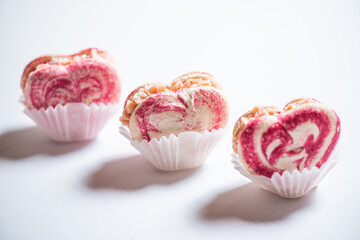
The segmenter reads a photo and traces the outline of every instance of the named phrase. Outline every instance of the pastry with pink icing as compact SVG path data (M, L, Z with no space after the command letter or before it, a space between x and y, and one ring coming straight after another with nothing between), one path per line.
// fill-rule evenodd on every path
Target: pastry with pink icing
M208 130L224 128L228 120L228 108L226 100L222 93L221 88L210 74L202 72L193 72L181 76L175 79L169 84L152 83L141 86L134 90L126 99L123 114L119 120L127 127L128 125L132 139L138 141L145 140L149 141L154 138L159 140L163 136L167 138L172 134L177 135L183 132L197 132L201 133Z
M233 135L233 149L242 164L250 174L256 175L260 175L271 178L275 172L282 175L284 171L292 172L296 170L301 172L305 169L310 169L314 167L320 168L328 160L336 145L339 139L340 133L340 120L337 114L330 108L321 103L316 100L309 98L294 99L286 105L282 111L274 107L254 107L253 109L241 116L234 126Z
M59 104L64 105L68 103L84 103L88 105L92 103L115 103L119 101L120 95L120 81L113 63L112 57L105 51L95 48L90 48L71 55L48 55L37 58L29 63L24 70L21 80L21 86L23 91L24 103L29 109L36 108L36 109L54 107Z
M21 87L23 91L23 102L25 106L24 112L46 132L51 139L58 141L81 141L90 140L96 137L105 124L113 115L117 110L120 97L121 85L120 79L115 68L112 58L107 52L96 48L90 48L71 55L48 55L37 58L29 63L25 68L21 80Z

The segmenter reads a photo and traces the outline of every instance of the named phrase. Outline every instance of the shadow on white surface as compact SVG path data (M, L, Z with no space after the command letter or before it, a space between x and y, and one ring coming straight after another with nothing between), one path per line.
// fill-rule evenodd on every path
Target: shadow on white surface
M285 218L292 213L311 204L311 201L314 194L314 190L301 198L293 199L288 199L282 198L274 194L261 189L253 183L249 183L240 187L227 191L217 196L201 210L201 215L202 219L211 221L225 219L241 219L246 221L257 222L277 221Z
M36 127L27 128L6 132L0 135L0 158L8 160L19 160L27 158L32 156L41 154L50 155L59 155L74 151L83 147L90 143L88 142L66 143L56 142L50 139L40 128Z
M105 163L97 170L90 175L86 181L87 186L93 189L102 189L107 188L107 189L130 190L137 190L152 185L166 185L175 183L193 175L197 170L197 168L193 169L171 172L167 172L161 171L152 166L142 155L135 155L111 161Z

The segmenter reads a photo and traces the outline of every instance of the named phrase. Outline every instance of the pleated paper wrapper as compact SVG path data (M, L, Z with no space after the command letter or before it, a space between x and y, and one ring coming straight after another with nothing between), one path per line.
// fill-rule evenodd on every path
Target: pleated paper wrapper
M214 129L210 131L205 130L202 134L197 132L184 132L176 136L172 134L167 138L163 136L158 140L154 138L149 141L143 140L140 142L132 140L129 130L126 126L121 125L119 129L120 133L128 139L133 147L137 149L152 165L161 170L166 171L174 171L193 168L201 166L216 145L217 145L224 133L224 129Z
M278 172L273 174L271 178L259 175L254 175L249 173L240 160L238 156L234 153L232 153L232 163L234 164L234 168L238 170L241 174L250 179L260 187L266 190L285 198L298 198L304 195L317 186L327 173L336 165L338 161L337 152L334 151L331 157L319 168L314 166L310 169L304 169L300 172L296 169L291 173L288 171L284 171L281 176Z
M32 119L39 127L43 129L48 136L55 141L66 142L86 141L94 139L110 119L120 108L120 104L106 104L101 103L99 104L93 103L89 105L82 103L68 103L65 105L57 105L54 107L49 107L45 110L44 108L38 109L29 109L25 107L24 113Z

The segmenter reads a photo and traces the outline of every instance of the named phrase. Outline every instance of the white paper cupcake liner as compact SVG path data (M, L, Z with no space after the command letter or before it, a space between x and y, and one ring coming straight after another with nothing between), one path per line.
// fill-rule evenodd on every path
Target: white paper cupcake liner
M259 175L253 175L248 172L241 162L238 156L234 153L232 153L232 163L234 164L234 168L236 169L243 175L251 180L259 186L264 189L285 198L297 198L303 196L319 184L319 183L324 177L337 163L337 159L336 154L333 153L331 158L327 159L329 160L319 168L317 167L313 167L309 170L310 169L303 169L302 172L295 170L291 173L288 171L284 171L282 175L278 173L274 173L271 178Z
M143 140L140 142L132 140L129 130L126 126L120 126L120 133L126 137L130 141L131 145L137 149L152 165L161 170L166 171L173 171L193 168L202 165L213 149L220 140L224 133L224 129L214 129L209 132L206 130L201 134L197 132L184 132L176 136L172 134L168 138L162 137L158 140L154 138L149 141Z
M85 141L93 139L97 136L100 131L109 120L120 108L120 104L108 104L106 105L102 103L98 104L93 103L89 106L83 103L69 103L64 106L60 105L55 106L55 108L49 107L45 110L44 108L38 109L40 110L34 109L29 110L26 106L24 113L30 117L39 127L43 129L50 138L56 141L68 142L77 141Z

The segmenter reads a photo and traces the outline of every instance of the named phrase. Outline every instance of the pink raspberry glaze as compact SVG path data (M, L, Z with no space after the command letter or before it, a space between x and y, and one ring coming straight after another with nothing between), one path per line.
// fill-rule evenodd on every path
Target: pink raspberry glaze
M89 105L92 103L114 103L118 101L120 97L120 80L117 75L116 71L111 62L106 58L99 58L95 59L91 58L76 60L67 65L55 64L47 64L47 61L40 59L45 59L50 60L47 56L34 60L24 71L22 82L24 95L24 103L29 109L34 108L38 109L43 108L54 107L58 104L66 105L66 103L81 102ZM38 63L46 64L36 69ZM91 50L89 49L82 52ZM27 73L28 77L26 78Z
M261 116L250 122L241 133L239 139L240 150L239 155L241 159L250 171L256 174L271 177L273 173L277 172L281 174L286 170L292 171L297 168L300 172L303 168L319 167L327 161L335 147L340 135L340 120L335 112L326 107L321 104L306 104L283 114L268 116Z
M214 88L210 87L182 89L175 92L161 92L150 96L143 101L135 110L131 116L129 126L131 134L135 140L139 141L143 139L148 141L152 138L160 139L161 135L167 137L171 134L179 134L180 132L189 131L203 132L204 130L219 129L226 125L228 117L228 113L227 104L221 92Z

